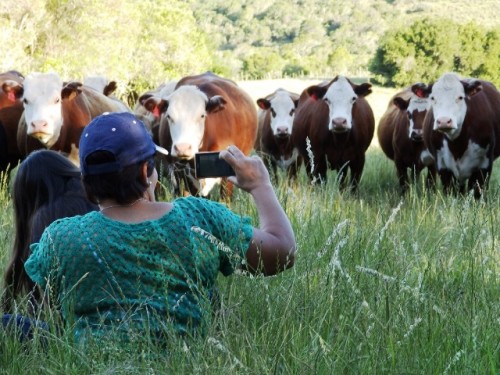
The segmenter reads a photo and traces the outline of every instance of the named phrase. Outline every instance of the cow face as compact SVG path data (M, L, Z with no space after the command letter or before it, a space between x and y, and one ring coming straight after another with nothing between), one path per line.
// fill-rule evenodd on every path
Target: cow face
M332 81L330 85L326 87L318 86L313 86L308 89L308 93L314 98L323 98L324 102L328 105L329 111L329 116L328 129L335 133L343 133L351 130L353 125L352 116L352 108L359 96L365 96L371 93L371 84L367 83L360 85L352 84L346 77L340 76Z
M444 133L451 141L459 136L461 129L467 110L467 105L466 100L468 96L474 95L482 89L481 83L475 80L461 81L457 75L452 73L446 73L439 80L432 85L432 90L430 95L431 105L433 110L434 118L433 130Z
M40 140L45 146L50 148L57 140L60 134L63 121L62 110L61 94L63 83L57 74L53 73L34 73L25 78L24 85L23 101L25 112L25 116L27 127L27 134Z
M430 102L427 98L414 95L407 100L402 99L404 98L398 97L394 98L394 103L401 111L405 111L408 118L408 137L413 141L418 142L422 142L423 138L423 122L430 105Z
M198 152L203 143L205 131L205 123L207 115L222 110L226 102L222 97L217 95L210 98L195 86L185 85L178 88L165 98L158 99L153 96L144 100L143 105L152 113L157 107L168 125L172 142L172 146L170 152L171 156L186 160L190 160L194 158L194 154Z
M269 99L265 98L256 100L258 105L262 110L270 110L270 124L274 137L282 139L288 138L291 134L294 117L297 104L297 100L293 100L289 93L283 90L277 90Z

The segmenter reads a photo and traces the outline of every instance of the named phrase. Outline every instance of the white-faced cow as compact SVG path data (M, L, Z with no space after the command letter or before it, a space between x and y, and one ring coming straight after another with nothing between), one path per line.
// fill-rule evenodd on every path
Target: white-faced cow
M301 95L294 120L292 136L293 142L305 160L306 170L311 180L319 176L321 181L326 181L328 167L338 172L341 188L346 186L347 169L350 169L350 180L352 188L356 191L365 163L365 153L373 138L375 125L373 111L364 97L371 93L371 84L365 83L359 85L342 76L337 76L330 82L312 86L305 89ZM308 146L307 139L311 142Z
M22 96L25 111L19 125L18 134L18 146L27 153L34 151L28 143L30 138L36 138L44 147L65 153L77 165L79 164L78 153L78 144L83 128L95 117L105 112L124 112L123 104L114 99L108 97L92 88L85 86L78 82L72 82L65 84L56 73L33 73L25 78Z
M418 83L412 87L399 92L392 97L386 110L380 119L377 131L378 140L381 147L386 156L394 161L400 186L403 193L407 190L409 181L408 174L408 168L414 178L418 177L424 168L428 167L427 180L428 187L434 186L435 176L435 171L434 160L432 156L425 146L423 140L423 121L430 105L429 99L423 96Z
M9 167L15 167L22 158L22 155L17 146L17 130L18 124L24 109L21 101L19 98L24 79L23 75L17 71L8 71L0 74L0 172L5 172Z
M493 162L500 154L500 94L497 88L490 82L477 79L461 79L456 73L446 73L434 83L426 87L421 88L429 97L431 101L431 107L424 120L424 139L427 146L434 157L439 175L446 193L453 191L465 192L466 184L468 191L473 190L475 198L479 198L487 186L488 178L491 174Z
M258 120L259 126L255 145L255 149L265 162L268 168L274 172L275 181L277 181L277 169L278 167L287 172L289 179L294 179L302 163L302 158L297 150L291 142L291 136L296 107L299 99L299 95L283 89L277 89L275 92L257 100L257 104L259 108L258 115Z
M159 144L168 149L171 157L176 166L175 173L178 181L183 180L191 193L207 196L215 184L221 182L221 178L197 180L192 176L194 154L201 151L217 151L222 150L233 144L240 148L247 156L254 146L257 130L257 111L251 97L232 81L208 72L200 75L184 77L178 82L174 91L166 97L162 97L151 95L144 95L139 99L149 112L154 113L158 110L161 114L159 137ZM221 189L222 196L229 198L232 193L232 185L224 179Z

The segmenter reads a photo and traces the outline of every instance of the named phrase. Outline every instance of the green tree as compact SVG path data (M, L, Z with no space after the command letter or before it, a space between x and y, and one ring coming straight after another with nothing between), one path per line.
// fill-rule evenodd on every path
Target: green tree
M375 76L375 81L382 84L404 86L419 81L433 81L443 73L454 69L454 59L460 46L458 26L448 19L432 20L427 18L412 24L410 27L389 32L381 42L370 65L370 70Z

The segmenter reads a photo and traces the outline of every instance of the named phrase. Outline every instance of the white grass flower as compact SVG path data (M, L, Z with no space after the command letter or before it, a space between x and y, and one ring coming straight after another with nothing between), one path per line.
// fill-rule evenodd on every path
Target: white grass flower
M461 357L464 353L464 350L461 349L456 353L447 366L444 371L443 374L444 375L448 374L448 373L452 367L453 366L459 361Z
M192 226L191 231L195 233L200 235L207 240L213 245L217 247L218 250L223 252L227 254L230 260L240 264L244 264L245 260L241 258L238 254L212 234L197 226Z
M378 251L379 249L380 243L381 241L384 237L386 231L390 225L395 220L396 216L400 210L403 203L403 201L400 201L398 205L392 210L391 214L381 230L378 238L374 246L374 251Z
M338 236L340 232L349 222L348 220L343 220L345 221L340 222L333 231L331 235L328 237L326 242L322 249L317 253L317 257L320 258L324 256L332 244L334 239Z
M207 341L209 344L213 346L218 350L228 355L235 365L241 368L245 368L241 361L232 354L229 349L224 346L220 341L213 337L209 337Z
M403 340L405 340L409 338L416 328L422 321L422 319L420 318L416 318L413 323L408 327L408 331L403 335L403 339L402 340L397 342L397 346L401 346Z

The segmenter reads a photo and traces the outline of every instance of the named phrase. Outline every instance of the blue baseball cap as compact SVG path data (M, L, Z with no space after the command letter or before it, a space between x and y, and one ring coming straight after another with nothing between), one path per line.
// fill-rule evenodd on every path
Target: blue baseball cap
M150 134L147 130L143 122L131 113L127 112L107 112L94 118L84 129L80 139L79 146L80 168L83 175L97 175L117 172L121 171L125 167L142 162L152 157L157 151L168 156L168 151L154 143ZM87 157L97 151L106 151L112 153L115 157L115 161L106 163L88 165L86 161Z

